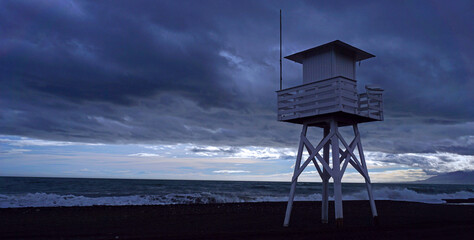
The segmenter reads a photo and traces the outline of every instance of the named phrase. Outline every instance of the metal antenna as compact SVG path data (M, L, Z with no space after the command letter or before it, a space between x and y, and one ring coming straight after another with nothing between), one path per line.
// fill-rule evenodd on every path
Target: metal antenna
M282 90L282 12L280 8L280 90Z

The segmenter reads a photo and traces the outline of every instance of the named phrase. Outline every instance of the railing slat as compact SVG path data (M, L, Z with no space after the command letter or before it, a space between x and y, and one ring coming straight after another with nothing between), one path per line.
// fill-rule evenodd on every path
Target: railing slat
M278 106L278 119L282 121L340 111L357 114L363 116L380 120L383 120L383 100L381 92L368 91L357 95L356 88L356 82L342 77L335 77L337 78L328 79L321 81L302 85L287 89L281 90L277 92Z

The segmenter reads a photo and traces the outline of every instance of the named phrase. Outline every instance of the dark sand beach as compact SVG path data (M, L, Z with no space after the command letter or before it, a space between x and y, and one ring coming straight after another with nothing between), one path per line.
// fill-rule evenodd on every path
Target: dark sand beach
M428 204L423 203L388 201L376 201L379 213L379 226L373 225L368 201L344 201L344 227L339 229L335 227L334 218L331 214L329 224L320 224L320 202L295 202L290 227L286 228L282 227L286 204L282 202L264 203L241 203L151 206L108 206L74 207L21 208L0 209L0 239L7 239L459 239L474 239L474 205L464 205ZM330 202L330 214L333 213L333 202Z

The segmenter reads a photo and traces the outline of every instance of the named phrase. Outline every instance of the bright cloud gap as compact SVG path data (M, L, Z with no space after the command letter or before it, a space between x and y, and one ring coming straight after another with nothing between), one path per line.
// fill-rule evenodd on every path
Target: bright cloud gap
M72 158L68 153L86 149L88 153L79 155L77 159L88 158L97 159L98 163L115 159L121 163L117 169L104 174L121 174L125 176L133 177L133 174L138 174L142 177L157 178L167 178L167 174L172 173L178 176L177 172L183 171L182 178L209 179L213 176L238 175L249 177L248 181L254 179L266 180L265 178L284 181L290 179L296 153L296 149L292 148L266 147L251 146L245 147L184 144L148 145L115 145L111 144L97 145L69 142L62 142L41 140L22 137L0 136L0 143L4 161L20 162L27 161L34 166L33 158L40 162L48 160L51 164L66 163ZM366 151L366 158L369 169L373 170L374 180L380 182L421 180L430 176L442 173L457 171L474 170L474 156L447 152L423 153L402 153L398 154L375 151ZM96 161L88 160L77 162L77 171L71 170L64 171L68 174L78 174L87 176L83 174L98 174L103 172L95 166ZM349 167L344 178L349 181L361 181L360 177ZM316 171L305 171L303 181L319 181ZM162 175L155 175L158 171ZM42 152L47 148L48 152Z

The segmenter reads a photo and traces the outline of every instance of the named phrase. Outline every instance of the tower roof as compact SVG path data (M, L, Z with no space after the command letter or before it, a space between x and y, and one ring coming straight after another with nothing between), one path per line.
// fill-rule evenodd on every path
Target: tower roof
M287 56L284 58L303 64L303 59L310 56L326 50L331 48L338 49L350 55L355 56L355 61L360 61L371 58L376 56L369 53L350 45L339 40L336 40L313 48L312 48Z

